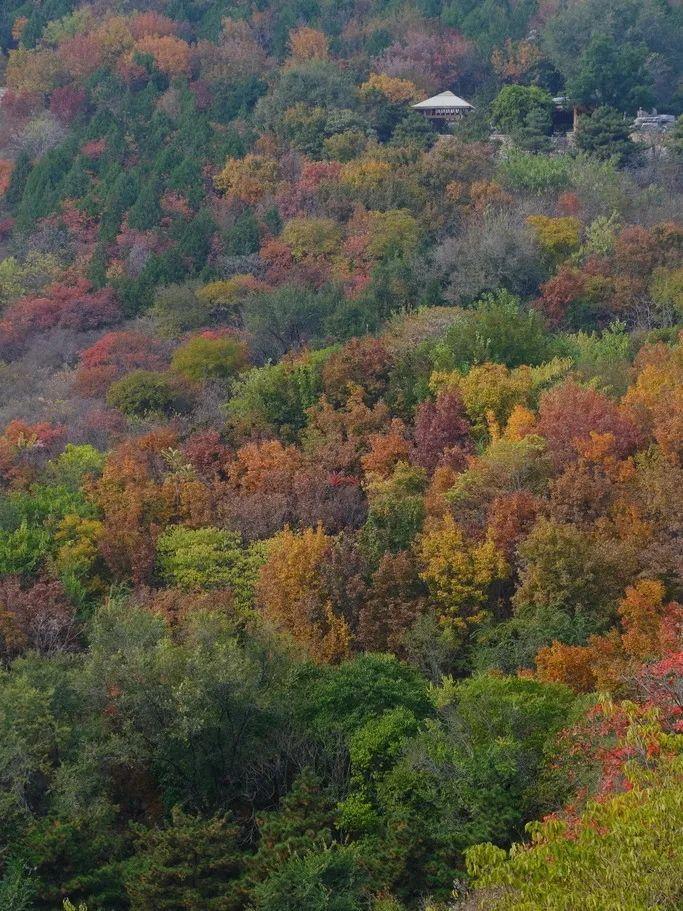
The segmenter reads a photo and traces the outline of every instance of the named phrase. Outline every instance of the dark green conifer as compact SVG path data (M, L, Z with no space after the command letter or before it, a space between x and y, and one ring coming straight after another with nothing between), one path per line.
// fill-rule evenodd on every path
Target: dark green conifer
M130 866L126 880L126 888L133 911L233 911L241 907L242 856L238 845L238 828L222 816L205 819L187 814L179 808L173 808L170 825L160 829L137 829L138 853Z
M253 882L260 881L274 872L290 857L331 844L334 825L334 803L329 794L324 791L320 778L311 769L304 769L294 782L290 791L281 801L277 809L264 813L259 819L259 847L249 866L249 879Z

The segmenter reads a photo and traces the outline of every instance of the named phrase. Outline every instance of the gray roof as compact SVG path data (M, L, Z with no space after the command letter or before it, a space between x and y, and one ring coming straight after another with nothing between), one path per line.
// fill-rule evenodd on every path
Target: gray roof
M439 94L411 106L419 110L442 108L463 109L469 109L473 107L466 101L450 91L445 91Z

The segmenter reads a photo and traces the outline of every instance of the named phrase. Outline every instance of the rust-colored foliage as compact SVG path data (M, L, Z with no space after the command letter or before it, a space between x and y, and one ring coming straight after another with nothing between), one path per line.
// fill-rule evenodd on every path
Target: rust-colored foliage
M0 352L10 355L18 354L33 335L56 327L81 331L99 329L117 321L121 315L114 291L110 287L95 291L87 279L79 278L72 284L57 283L46 288L43 296L25 298L15 303L4 313L0 323Z
M541 286L541 298L536 302L536 306L547 318L552 325L559 325L563 323L570 306L580 301L587 291L588 280L585 274L575 267L563 265L556 274Z
M137 13L130 21L130 30L132 35L135 40L139 40L147 36L154 36L159 37L176 35L178 30L178 24L172 19L154 10L145 10L147 11Z
M276 536L270 544L268 558L260 573L257 589L257 603L266 618L282 630L286 632L316 660L326 662L336 662L347 656L349 650L350 634L346 621L335 613L322 583L321 570L323 562L329 555L332 541L320 528L309 528L298 534L286 528Z
M125 374L136 369L163 370L165 366L165 359L162 345L158 340L131 330L117 332L113 331L105 334L93 345L81 352L79 368L75 378L75 385L79 394L88 396L103 395L111 384Z
M290 32L289 39L289 45L292 63L296 64L314 60L326 60L329 56L329 43L326 35L319 30L305 26L302 26Z
M228 469L233 453L231 448L223 441L219 432L215 430L196 431L184 441L182 449L183 453L197 473L208 481L224 480L227 476Z
M215 589L203 592L188 592L172 588L165 589L140 589L135 596L136 602L154 614L161 617L171 630L181 633L192 615L202 612L215 613L233 617L234 597L230 589Z
M0 657L6 661L10 660L28 649L34 649L43 654L50 655L75 647L77 640L77 631L73 608L68 599L62 583L54 579L42 578L27 586L17 576L6 576L0 580Z
M78 79L88 78L101 65L103 54L103 47L94 35L79 34L65 40L60 44L58 53L61 62L71 77Z
M329 400L335 405L342 404L353 390L358 387L362 390L368 402L374 402L384 393L389 373L392 366L392 360L382 340L369 337L353 339L345 344L339 351L332 354L323 367L322 376L323 388Z
M138 52L151 55L160 71L170 76L186 75L190 68L190 47L186 42L170 34L163 35L147 33L136 41L135 47Z
M641 352L636 366L640 368L635 382L628 391L624 399L627 412L638 425L651 433L666 455L677 464L683 464L683 356L683 345L680 341L674 349L646 346Z
M309 411L309 426L306 432L305 446L312 458L331 472L358 474L360 469L360 460L367 448L370 434L382 431L388 423L388 408L382 401L371 407L365 404L362 389L355 387L343 407L335 408L324 395Z
M5 194L9 186L13 169L13 165L11 161L5 160L0 160L0 197Z
M591 433L611 433L614 441L614 452L616 456L623 457L633 452L641 441L642 435L625 410L602 393L592 388L580 386L574 380L568 380L543 394L540 402L536 431L547 440L549 449L557 466L565 465L578 457L578 450L589 438Z
M446 465L456 470L462 470L467 465L467 455L473 451L473 442L470 431L470 425L460 396L457 391L447 391L439 394L434 402L425 400L418 408L415 417L414 440L414 458L417 464L431 471L440 465Z
M20 420L13 420L6 426L0 438L0 482L4 485L11 484L23 486L35 479L37 472L51 456L55 454L63 443L66 432L65 427L45 422L30 424Z
M64 123L70 123L85 109L87 101L87 93L82 89L70 85L57 87L51 94L50 103L50 110L58 119Z
M541 650L536 657L537 673L541 680L565 683L577 692L589 692L596 689L621 694L637 691L640 669L656 660L667 659L680 648L680 635L683 628L683 606L675 602L665 603L665 586L659 581L643 579L628 587L619 606L621 632L615 629L603 636L592 636L586 646L571 646L557 642Z
M375 475L381 478L389 478L398 463L409 461L412 447L407 436L407 430L403 422L399 419L393 419L389 428L384 433L369 434L369 451L361 457L361 465L366 475Z
M361 607L354 641L361 650L376 651L389 651L399 655L404 654L403 642L412 625L425 612L427 601L425 587L419 576L419 566L413 554L406 550L394 555L388 553L383 556L377 569L372 576L369 592Z
M183 481L164 483L166 463L162 454L176 445L173 433L164 432L150 434L137 440L122 443L108 458L101 476L92 486L91 495L103 514L104 532L99 544L100 550L112 574L117 578L131 578L138 584L149 582L154 564L156 539L166 525L181 517L184 510L182 502Z
M491 502L488 513L488 531L497 548L504 554L507 559L511 560L517 549L518 545L533 527L540 510L540 503L537 497L528 491L522 490L496 496Z

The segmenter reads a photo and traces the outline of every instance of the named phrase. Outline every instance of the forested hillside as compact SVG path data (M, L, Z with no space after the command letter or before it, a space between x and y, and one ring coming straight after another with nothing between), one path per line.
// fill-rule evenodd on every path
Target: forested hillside
M1 0L0 22L0 911L680 911L683 904L683 346L681 6L666 0ZM425 117L411 105L449 89L474 107L452 123ZM633 123L640 108L674 116L655 124Z

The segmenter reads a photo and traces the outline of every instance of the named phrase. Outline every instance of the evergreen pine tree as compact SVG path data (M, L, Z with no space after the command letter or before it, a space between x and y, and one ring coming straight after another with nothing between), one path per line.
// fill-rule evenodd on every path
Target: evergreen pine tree
M9 186L5 194L5 202L10 208L14 208L21 201L28 177L32 169L32 165L30 157L26 151L22 151L16 161L11 177Z
M9 911L29 911L32 905L35 892L35 884L31 878L30 873L19 859L10 859L5 864L4 872L0 880L0 908Z
M146 181L142 187L135 203L129 212L128 221L129 226L138 230L148 230L156 226L161 216L158 188L153 181Z
M258 882L269 876L289 858L331 843L334 823L334 802L322 789L321 781L316 774L309 769L304 769L297 778L288 794L282 799L277 809L263 814L259 821L260 840L258 850L249 864L248 876L250 881Z
M251 211L247 211L237 218L233 226L225 235L225 245L227 254L235 256L247 255L258 251L260 244L260 235L258 223Z
M71 199L79 199L87 194L90 184L90 179L84 167L82 158L79 156L75 160L70 170L64 179L60 188L60 194L62 198Z
M267 210L264 216L264 221L269 231L275 236L280 235L283 225L283 221L277 206L273 206Z
M575 140L578 148L595 156L602 159L614 158L618 164L623 165L634 159L638 151L630 136L630 126L616 109L605 106L596 109L590 117L586 116L579 118Z
M181 257L190 261L194 267L194 271L198 271L204 264L210 251L211 239L216 227L210 212L206 209L202 209L195 217L184 226L180 235L178 245L178 252Z
M545 109L539 108L534 108L526 115L524 123L513 135L517 145L526 150L536 152L547 152L551 147L550 133L552 128L551 117Z
M683 114L677 118L675 125L667 138L666 144L673 159L679 163L683 163Z
M238 829L221 815L208 819L188 815L179 808L173 808L171 825L163 829L137 829L138 852L129 869L126 884L132 911L233 911L241 906L242 859L237 841Z
M111 179L107 182L110 188L105 199L105 206L101 219L100 235L103 241L110 241L114 239L119 229L123 215L137 200L139 193L139 186L138 175L133 171L114 170Z
M290 858L264 882L257 887L254 894L254 911L362 911L368 907L368 882L358 850L351 846L333 845L327 848Z

